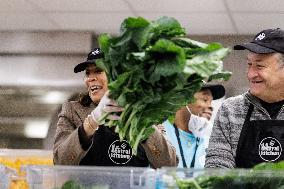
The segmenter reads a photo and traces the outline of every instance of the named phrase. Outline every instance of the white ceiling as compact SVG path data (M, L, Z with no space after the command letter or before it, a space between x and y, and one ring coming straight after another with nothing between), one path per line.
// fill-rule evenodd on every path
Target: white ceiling
M179 20L181 24L185 27L188 34L196 35L217 34L254 34L265 28L273 28L277 27L284 28L284 0L170 0L73 0L0 0L0 31L8 31L12 30L23 31L88 31L96 33L108 32L111 33L117 33L120 24L124 18L131 16L141 16L151 20L156 19L161 16L172 16Z
M75 74L71 71L75 65L84 60L91 46L92 38L92 33L99 34L105 32L117 34L120 24L125 18L130 16L135 17L140 16L153 20L163 16L175 17L182 25L190 35L199 35L200 41L222 41L226 46L249 40L244 36L214 36L214 40L210 34L218 35L227 34L237 35L244 34L254 34L265 28L273 28L277 27L284 28L284 0L160 0L0 0L0 121L0 146L16 147L14 137L22 136L26 122L32 119L48 120L60 103L54 102L49 104L39 101L42 97L47 95L51 92L56 93L60 92L64 95L68 95L75 91L81 91L83 83L83 73ZM246 84L244 72L245 64L239 65L243 58L237 54L232 53L224 66L234 73L231 80L225 84L228 96L238 94L245 90ZM23 138L19 142L31 148L40 142L23 143ZM4 142L9 139L9 144Z

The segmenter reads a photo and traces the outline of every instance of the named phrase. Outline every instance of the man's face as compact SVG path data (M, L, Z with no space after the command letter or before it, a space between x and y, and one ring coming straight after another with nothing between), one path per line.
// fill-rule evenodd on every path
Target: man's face
M188 105L188 106L193 114L198 115L198 116L207 118L209 121L211 117L213 109L211 105L213 99L211 91L209 89L205 89L195 93L195 95L194 96L196 100L195 102Z
M275 102L284 99L284 66L278 63L279 58L279 54L274 53L268 54L258 54L250 52L247 56L247 63L248 65L247 76L249 83L250 89L250 93L259 98L267 102Z

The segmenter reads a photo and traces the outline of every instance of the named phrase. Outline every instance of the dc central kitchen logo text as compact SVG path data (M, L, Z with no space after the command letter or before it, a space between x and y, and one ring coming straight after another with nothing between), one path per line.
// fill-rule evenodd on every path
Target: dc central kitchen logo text
M115 164L126 164L132 157L132 150L128 142L124 140L123 141L115 140L110 146L108 151L109 157Z
M282 148L280 142L276 139L272 137L266 137L260 142L259 147L259 154L261 158L265 161L275 161L280 157L282 152Z

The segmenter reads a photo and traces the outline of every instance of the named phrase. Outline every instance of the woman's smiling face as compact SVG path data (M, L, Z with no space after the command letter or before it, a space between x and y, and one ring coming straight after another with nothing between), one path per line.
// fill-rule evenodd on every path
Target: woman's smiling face
M90 97L94 103L98 103L101 99L105 93L108 89L108 82L107 77L105 72L99 68L94 64L89 64L86 69L85 72L85 83L87 87L88 91Z

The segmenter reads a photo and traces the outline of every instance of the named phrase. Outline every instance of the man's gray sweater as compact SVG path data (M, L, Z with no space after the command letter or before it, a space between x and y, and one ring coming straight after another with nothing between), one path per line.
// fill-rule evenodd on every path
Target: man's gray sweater
M255 97L248 92L244 93L244 94L234 97L229 98L224 101L219 109L215 119L212 133L209 141L209 145L207 151L205 166L207 168L235 168L235 160L237 147L240 135L250 103L254 104L254 108L250 120L270 120L271 118L269 114L261 105L258 98ZM282 106L276 118L278 120L284 120L284 107Z

